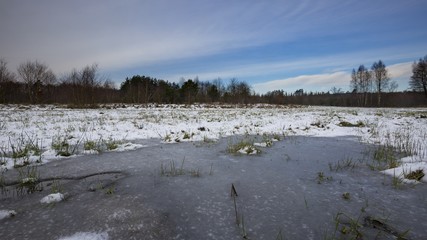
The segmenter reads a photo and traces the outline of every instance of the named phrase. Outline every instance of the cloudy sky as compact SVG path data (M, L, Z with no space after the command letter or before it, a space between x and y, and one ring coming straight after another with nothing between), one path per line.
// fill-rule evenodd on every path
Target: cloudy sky
M126 78L137 74L160 78L173 82L196 77L203 81L220 78L227 82L231 77L250 83L255 91L261 93L272 90L281 89L291 92L301 88L307 91L326 91L335 86L348 91L351 70L362 64L369 67L380 58L388 66L390 74L399 84L399 90L407 89L412 63L427 54L427 1L419 0L321 0L271 0L267 1L249 0L107 0L0 0L0 57L7 61L9 69L15 71L19 64L28 60L37 60L46 64L59 76L77 68L97 63L102 74L119 84Z

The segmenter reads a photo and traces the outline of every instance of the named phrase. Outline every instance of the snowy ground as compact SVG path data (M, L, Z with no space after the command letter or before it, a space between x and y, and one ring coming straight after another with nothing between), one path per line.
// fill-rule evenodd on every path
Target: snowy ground
M278 107L259 105L250 107L188 106L172 105L74 110L53 106L8 106L0 107L0 162L2 169L0 183L5 182L12 186L23 186L29 189L39 176L32 168L26 168L25 178L19 179L21 166L44 165L36 171L41 171L45 189L18 201L7 192L0 203L0 221L6 221L3 230L13 237L21 230L15 226L28 223L28 231L22 231L23 236L37 236L31 229L49 228L51 236L60 236L64 239L107 239L118 234L130 234L134 231L160 234L185 240L186 236L200 237L209 232L209 239L226 239L236 235L228 190L229 184L235 182L246 210L245 217L252 228L247 230L253 236L275 238L281 227L294 237L314 238L330 227L327 223L337 212L337 206L357 216L359 210L369 204L373 209L364 214L365 227L377 222L368 220L371 215L381 215L376 209L386 209L391 217L387 221L401 231L414 225L414 236L424 235L425 223L416 219L426 217L427 211L422 203L426 198L424 185L416 189L409 187L398 193L388 186L411 183L427 182L427 177L419 173L427 173L427 109L378 109L319 107ZM346 136L355 136L363 143L376 144L371 153L382 163L376 166L370 162L360 162L365 148L362 144L347 140ZM254 140L251 144L224 141L224 137L236 136ZM50 220L48 225L28 222L36 215ZM182 173L179 166L181 159L191 167ZM379 171L394 177L391 185L382 176ZM59 229L62 221L73 222L67 229ZM89 213L88 218L82 226L78 216ZM399 219L400 214L407 214L412 220ZM49 176L63 176L57 182ZM182 174L188 176L181 178L167 178ZM200 147L182 141L201 143ZM67 190L65 195L59 189L62 185ZM307 136L319 139L303 138L288 136ZM94 210L90 206L95 202L99 205ZM357 170L349 172L340 172L348 168ZM115 198L106 198L99 189L106 194ZM95 171L106 175L91 175ZM234 154L249 156L242 159ZM404 212L406 203L411 208ZM106 180L105 188L99 183ZM103 156L102 152L114 152ZM135 206L135 202L146 204ZM106 230L104 224L111 224ZM7 222L7 217L15 220ZM112 183L116 188L108 187ZM126 222L123 226L116 224Z
M316 107L277 107L266 105L257 105L252 107L218 106L205 106L159 105L146 107L130 106L123 108L111 108L75 110L52 106L26 106L9 105L0 107L0 148L2 153L0 161L2 167L8 169L34 162L47 162L71 156L86 154L94 154L105 151L123 151L136 149L143 146L130 142L140 139L160 138L164 143L173 143L189 141L213 141L223 137L234 135L257 135L284 136L295 135L324 137L347 136L358 136L363 142L393 146L400 152L404 152L406 156L397 167L384 172L403 178L406 173L420 169L427 173L427 109L395 109ZM352 123L356 126L347 126ZM425 176L422 181L427 181Z

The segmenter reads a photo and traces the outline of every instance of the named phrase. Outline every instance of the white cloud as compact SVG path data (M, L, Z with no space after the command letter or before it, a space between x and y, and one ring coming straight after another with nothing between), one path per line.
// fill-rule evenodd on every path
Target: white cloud
M404 62L406 63L402 63L391 65L388 68L387 66L391 79L397 82L399 86L398 90L407 90L409 86L409 80L412 74L412 62Z
M409 78L412 74L412 66L413 62L403 62L405 63L401 63L388 66L387 68L392 79L393 78Z
M344 91L348 90L349 83L351 78L349 73L345 72L334 72L336 73L331 73L311 75L303 75L289 78L270 81L263 83L258 83L253 85L253 89L258 93L264 94L269 91L278 90L283 90L287 92L293 92L299 89L304 89L304 91L327 91L334 87L340 88Z

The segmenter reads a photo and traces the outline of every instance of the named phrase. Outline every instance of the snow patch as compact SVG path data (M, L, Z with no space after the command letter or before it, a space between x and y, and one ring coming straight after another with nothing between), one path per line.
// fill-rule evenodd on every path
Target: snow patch
M65 199L63 194L59 193L53 193L55 194L50 194L46 196L40 200L41 203L48 204L56 202L59 202Z
M73 235L72 236L62 237L57 240L108 240L109 238L108 234L105 232L100 233L90 232L78 232Z
M242 148L237 151L238 152L242 154L253 155L255 155L259 153L259 150L251 146L246 146Z
M412 183L427 182L427 159L422 160L424 161L412 162L406 162L410 160L410 159L411 158L407 157L403 159L402 164L398 167L382 171L384 174L399 178L404 181L402 182L408 183ZM418 181L412 179L408 179L404 176L406 176L412 172L418 171L416 170L421 170L424 174L424 176Z
M13 210L0 210L0 220L12 217L16 215L17 213Z
M254 143L254 146L265 147L267 147L267 143L263 142L264 143Z
M111 151L114 151L120 152L134 150L144 147L146 147L145 145L130 143L131 142L123 144L117 145L119 146L115 149Z

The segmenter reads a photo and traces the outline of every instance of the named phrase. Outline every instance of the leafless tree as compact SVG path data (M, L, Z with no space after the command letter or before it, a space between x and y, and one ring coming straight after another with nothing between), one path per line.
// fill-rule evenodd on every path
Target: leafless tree
M26 63L20 64L17 70L18 74L25 85L28 96L31 103L36 103L40 100L40 96L43 90L43 85L53 85L56 81L56 77L52 71L48 67L46 64L39 63L38 61L27 61Z
M5 82L11 82L15 81L15 77L14 73L10 72L7 67L7 63L4 59L0 59L0 83Z
M8 101L6 96L9 95L17 96L18 94L17 93L18 89L16 84L15 77L14 73L10 72L7 67L7 63L4 59L0 59L0 103L5 103Z
M388 92L392 92L396 91L396 90L398 87L398 83L395 81L391 81L388 87Z
M101 87L103 82L101 78L98 73L98 65L96 64L86 66L80 70L73 69L70 74L66 75L62 80L64 84L71 86L73 98L73 103L77 105L88 104L93 104L96 97L95 92L96 88Z
M357 71L353 69L351 77L351 85L352 91L360 96L358 102L359 100L359 105L363 106L367 106L368 102L368 94L372 89L372 75L370 71L363 65L360 65Z
M342 94L343 92L341 88L338 88L334 86L335 87L333 87L328 91L331 92L333 94Z
M226 90L225 91L225 87L221 78L217 77L219 78L214 79L213 81L213 85L215 86L219 93L219 98L221 98L224 94Z
M115 88L115 83L110 79L108 79L104 82L103 87L106 89L115 89L116 87Z
M381 94L384 90L388 88L390 80L390 78L387 70L385 65L384 64L380 59L378 62L374 62L371 68L373 77L375 82L375 86L377 94L377 101L378 107L380 106L381 102Z
M411 88L415 91L424 91L426 98L427 96L427 55L423 58L419 59L419 61L414 63L412 66L412 75L409 83Z

